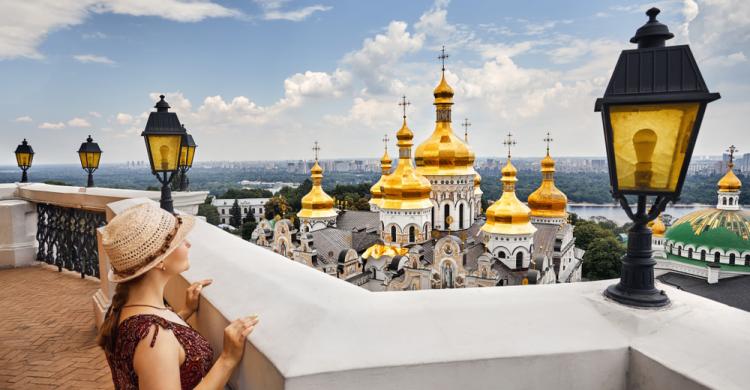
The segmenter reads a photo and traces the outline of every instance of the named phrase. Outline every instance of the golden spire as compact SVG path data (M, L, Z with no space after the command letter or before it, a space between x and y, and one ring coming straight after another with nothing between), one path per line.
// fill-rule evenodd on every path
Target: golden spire
M553 141L548 131L546 136L543 140L546 144L546 155L541 161L542 182L539 188L529 195L528 200L528 204L531 209L531 215L537 217L567 218L567 198L565 194L556 187L554 180L555 162L551 157L549 151L549 144Z
M733 169L734 164L733 161L734 153L739 150L732 144L727 151L729 155L728 169L724 176L718 181L719 192L732 192L739 191L742 184L739 178L734 174Z
M487 209L486 214L486 221L481 230L488 233L517 235L526 234L532 234L537 230L530 222L530 209L517 198L515 192L515 184L518 180L516 176L518 170L511 164L511 149L516 143L512 138L512 134L508 132L508 136L502 143L508 147L508 158L506 164L501 170L502 176L503 191L502 196Z
M301 200L302 206L301 210L297 213L297 217L304 218L336 217L337 213L333 207L334 203L333 199L322 189L323 170L318 161L318 154L320 150L319 144L316 140L312 149L315 156L315 162L311 170L312 188Z
M404 96L399 104L404 110L402 127L397 131L397 145L399 149L399 157L398 164L393 172L385 178L382 187L383 197L382 208L389 209L420 209L433 207L430 198L431 186L429 181L415 170L411 156L411 149L413 145L413 132L407 127L405 110L409 103Z
M650 227L652 231L652 235L656 237L663 237L665 232L666 232L666 228L662 220L661 215L662 214L659 214L656 219L648 223L648 227Z
M385 178L387 177L390 172L392 165L391 166L392 161L388 153L387 147L389 139L387 133L382 140L384 143L384 153L380 161L381 163L381 176L379 180L372 186L370 190L371 194L371 200L368 202L371 204L380 207L382 203L383 193L381 187L384 183Z
M442 70L441 81L434 91L434 104L436 108L436 126L430 137L418 146L415 153L415 162L420 175L472 175L476 173L473 167L475 156L473 152L464 141L455 136L451 126L451 107L453 103L454 92L445 79L445 60L448 56L443 48L439 57L442 61Z

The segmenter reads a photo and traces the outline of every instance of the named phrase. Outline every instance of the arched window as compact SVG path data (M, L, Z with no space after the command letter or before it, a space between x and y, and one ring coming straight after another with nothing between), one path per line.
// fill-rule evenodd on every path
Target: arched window
M722 197L722 203L723 205L727 205L727 201L726 197Z
M409 242L411 243L415 242L416 239L415 234L415 228L414 226L410 226L409 229Z
M750 254L746 254L748 255L745 255L745 266L750 266Z
M501 251L498 253L498 257L503 259L507 257L506 256L505 252Z
M681 251L682 247L678 247L678 256L682 256L682 252Z
M717 251L714 256L714 261L715 263L719 263L720 261L720 253Z
M435 219L435 208L434 205L431 209L431 219L432 229L434 229Z
M736 258L734 253L731 253L729 256L729 264L731 265L735 265L735 260Z
M453 277L453 267L450 261L444 261L442 268L442 288L454 288Z
M523 266L523 254L522 252L518 252L516 256L516 268L522 268Z
M694 249L690 248L688 250L688 258L692 259L693 255L693 250Z
M444 227L446 230L450 229L450 227L447 220L450 215L450 208L448 204L444 205Z
M701 260L704 261L706 260L706 252L705 250L701 250Z
M733 205L733 198L730 197L729 200L729 204L730 206Z
M460 205L459 206L459 229L464 229L464 205L462 204Z
M391 242L396 242L397 240L396 228L395 226L391 226Z

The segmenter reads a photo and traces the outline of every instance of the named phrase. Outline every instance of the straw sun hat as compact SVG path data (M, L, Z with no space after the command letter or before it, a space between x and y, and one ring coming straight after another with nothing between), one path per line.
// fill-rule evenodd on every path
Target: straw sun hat
M189 215L174 215L162 209L153 202L149 202L129 208L115 217L103 228L102 241L103 248L109 259L111 267L108 278L112 282L124 282L135 278L150 270L169 255L172 251L180 246L194 225L196 219Z

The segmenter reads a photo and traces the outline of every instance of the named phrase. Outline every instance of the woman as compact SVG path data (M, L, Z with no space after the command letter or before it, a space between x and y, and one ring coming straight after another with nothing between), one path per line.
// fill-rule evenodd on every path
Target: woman
M213 351L207 340L185 322L197 309L202 288L211 284L211 279L194 283L187 289L185 307L178 314L165 304L164 289L170 279L189 268L188 252L191 245L185 238L194 225L194 217L186 215L172 215L151 202L130 208L111 220L103 229L102 243L111 265L109 280L117 283L116 292L100 330L98 343L103 348L112 372L114 386L119 389L223 389L235 367L242 358L246 338L258 322L257 315L234 320L224 331L223 351L212 366Z

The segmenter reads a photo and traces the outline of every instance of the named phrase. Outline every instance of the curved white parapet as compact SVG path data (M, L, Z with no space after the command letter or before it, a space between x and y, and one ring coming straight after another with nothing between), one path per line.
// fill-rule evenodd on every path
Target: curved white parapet
M745 369L750 357L750 314L661 284L673 301L670 307L654 310L632 309L607 300L600 294L611 281L549 285L372 293L263 249L199 220L188 238L192 244L190 269L168 286L168 299L178 310L184 300L184 290L190 281L213 277L214 283L204 290L199 311L190 322L211 341L217 355L221 350L222 332L229 319L257 313L261 322L249 338L245 358L230 382L235 389L507 389L658 389L745 388L750 381L750 370ZM107 205L114 214L146 199L132 199Z

